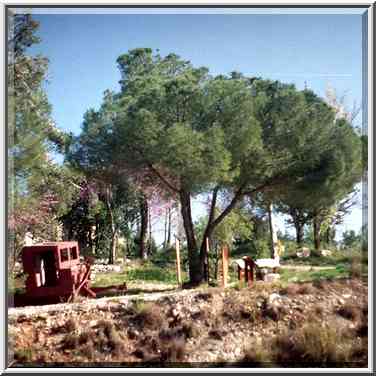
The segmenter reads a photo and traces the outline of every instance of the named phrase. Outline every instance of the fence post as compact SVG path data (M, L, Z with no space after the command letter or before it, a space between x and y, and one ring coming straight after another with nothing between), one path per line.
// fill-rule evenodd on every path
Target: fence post
M228 286L228 264L229 250L227 245L224 245L222 248L222 278L223 276L222 283L222 287L225 288Z
M178 239L176 238L175 242L176 254L176 262L177 278L179 286L183 285L182 284L181 272L180 261L180 244Z

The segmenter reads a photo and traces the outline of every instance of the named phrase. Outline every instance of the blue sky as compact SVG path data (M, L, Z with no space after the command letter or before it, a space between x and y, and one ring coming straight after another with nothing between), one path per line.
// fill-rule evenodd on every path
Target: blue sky
M328 83L341 95L346 94L348 106L352 107L354 100L359 106L362 101L362 20L359 10L356 14L155 14L35 14L34 18L40 22L39 35L43 41L31 49L31 53L40 53L50 60L47 92L53 108L53 117L58 127L79 134L84 112L91 107L96 108L100 105L103 93L107 89L118 90L120 76L116 64L117 56L135 47L149 47L160 50L161 55L173 52L190 61L196 66L207 66L212 74L227 73L237 70L246 74L295 83L299 89L306 85L323 97ZM357 228L361 226L361 212L358 208L348 220L348 227Z

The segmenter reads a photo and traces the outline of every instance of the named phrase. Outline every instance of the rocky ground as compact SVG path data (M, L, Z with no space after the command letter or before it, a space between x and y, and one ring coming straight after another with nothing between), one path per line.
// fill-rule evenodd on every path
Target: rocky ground
M74 365L99 366L138 366L223 367L227 366L248 367L295 367L367 367L368 310L367 306L367 285L359 279L332 281L320 281L315 283L291 284L283 288L279 285L259 282L252 288L231 288L224 290L217 288L150 293L142 296L123 296L84 301L79 303L39 307L9 308L10 361L12 366L70 366Z

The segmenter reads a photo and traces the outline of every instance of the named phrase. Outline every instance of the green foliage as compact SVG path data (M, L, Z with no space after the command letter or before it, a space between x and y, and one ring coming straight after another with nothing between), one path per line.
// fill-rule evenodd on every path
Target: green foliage
M100 172L101 179L106 179L116 171L131 173L136 180L142 177L143 188L159 186L180 198L187 240L191 279L200 282L202 278L202 259L197 241L201 237L194 231L191 218L190 199L197 194L213 192L227 198L222 213L216 212L201 229L208 236L217 231L216 237L223 241L233 232L234 219L229 217L236 206L246 195L259 200L307 203L315 210L327 208L350 191L359 178L361 142L359 136L345 119L335 119L335 111L311 90L298 91L294 85L237 74L210 76L206 67L196 67L173 53L163 57L148 48L139 48L122 55L117 60L121 75L121 93L106 95L100 112L90 111L86 116L80 145L75 154L87 171ZM262 250L264 246L260 243L256 246Z
M306 282L310 281L330 279L341 278L346 278L350 276L350 267L345 267L342 265L337 266L339 267L319 270L318 271L312 270L303 270L285 269L281 268L280 272L281 278L281 283L292 282Z
M250 243L250 256L256 258L256 259L263 258L270 258L271 251L270 250L270 243L271 242L266 239L253 239Z
M334 225L338 223L351 206L346 207L348 197L354 190L355 185L360 181L367 167L366 158L364 152L366 141L345 117L337 118L327 117L329 127L322 128L325 138L319 139L317 143L321 148L317 164L313 171L283 193L279 198L279 210L293 217L291 221L298 231L298 226L302 227L314 220L318 227L314 236L316 247L321 239L320 233L326 234L325 241L328 245L334 242ZM314 111L324 115L326 111L324 102L320 103L318 98L311 92L305 90L304 92L310 102L315 103ZM334 108L329 110L333 112Z
M342 235L342 243L345 248L352 248L356 247L360 248L361 238L362 234L357 235L354 230L348 230L350 231L345 231Z
M8 146L8 182L9 194L8 198L9 210L9 247L11 251L9 262L15 261L24 242L24 237L27 231L31 231L37 240L55 240L58 235L58 224L57 217L66 209L75 193L70 184L71 176L67 169L53 164L49 157L49 153L55 150L62 150L64 144L69 137L56 128L51 118L51 108L43 87L46 79L48 60L40 56L27 56L27 48L40 40L35 34L39 24L29 15L17 14L9 14L9 34L8 44L9 48L8 65L8 129L9 133Z
M214 244L222 245L225 244L232 245L235 239L248 240L251 234L252 225L249 220L247 213L241 209L235 209L217 226L212 234L210 241ZM204 240L202 239L205 229L205 227L208 221L208 217L204 216L199 219L195 224L196 235L200 242ZM217 216L220 210L216 210Z
M140 264L137 264L124 267L124 270L120 273L103 273L97 274L96 278L92 286L98 286L103 287L131 282L137 282L141 281L153 283L159 283L177 285L177 280L176 271L174 262L162 265L159 265L153 262L148 261ZM183 271L182 275L184 280L186 277L186 273Z

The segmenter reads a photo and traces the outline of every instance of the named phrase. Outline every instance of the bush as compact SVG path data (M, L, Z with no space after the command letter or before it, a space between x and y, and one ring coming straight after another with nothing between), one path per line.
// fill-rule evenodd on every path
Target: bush
M156 304L139 302L134 305L135 313L134 317L132 318L133 322L134 322L142 328L157 329L161 327L163 323L163 317L161 308Z
M275 350L274 359L279 365L283 366L328 367L344 367L351 358L351 351L352 345L349 341L345 342L340 329L333 325L327 325L323 326L316 322L312 322L305 325L293 333L287 332L278 337L274 342L273 347Z

